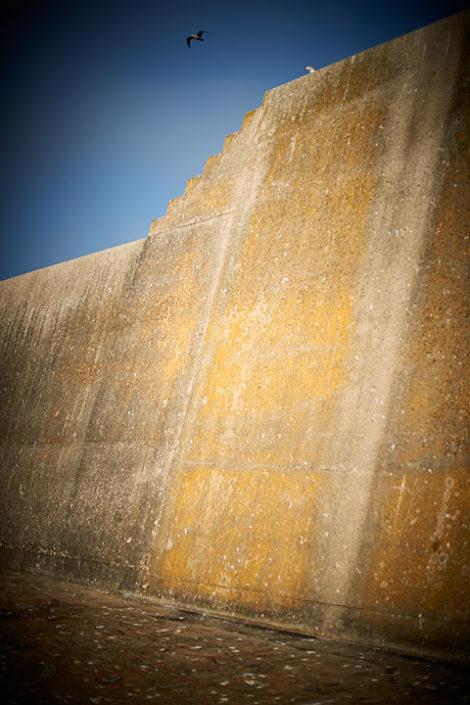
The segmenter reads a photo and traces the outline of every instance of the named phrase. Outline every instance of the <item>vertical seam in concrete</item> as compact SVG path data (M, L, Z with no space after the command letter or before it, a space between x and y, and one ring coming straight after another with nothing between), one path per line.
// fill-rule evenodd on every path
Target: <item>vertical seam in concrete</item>
M170 484L174 484L175 467L183 452L182 440L185 434L187 425L192 426L190 411L194 395L194 388L205 356L204 352L207 342L207 333L220 292L220 285L223 280L229 244L237 227L236 216L240 209L245 211L244 202L241 196L244 191L249 180L248 171L251 151L262 111L262 106L257 111L257 118L250 123L248 130L250 135L249 144L245 147L247 154L240 185L234 196L234 207L230 212L231 217L226 227L223 240L218 250L218 257L213 266L214 272L211 278L211 285L208 291L209 302L207 306L199 344L195 353L196 360L193 366L181 414L181 420L169 454L167 478L163 490L163 494L168 500L168 492ZM152 555L147 566L144 588L148 586L150 573L155 554L155 548L161 538L160 534L161 522L166 502L162 500L156 523L157 530L152 550ZM236 145L236 149L240 149L240 145Z

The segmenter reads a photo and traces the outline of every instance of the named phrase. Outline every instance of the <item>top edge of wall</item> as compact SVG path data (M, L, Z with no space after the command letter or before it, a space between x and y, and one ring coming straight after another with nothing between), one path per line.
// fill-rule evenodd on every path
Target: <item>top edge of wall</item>
M387 41L379 43L360 52L354 54L315 70L314 74L308 73L274 87L265 92L261 105L246 113L243 119L241 129L249 117L258 110L272 97L277 93L284 91L293 84L310 80L316 75L336 70L337 67L345 62L354 61L359 57L379 49L384 46L402 42L414 35L427 31L434 26L440 25L453 24L458 17L462 18L464 25L470 25L470 8L428 24ZM136 246L146 240L150 235L155 234L155 226L159 223L163 223L168 216L164 215L153 220L150 225L150 229L145 236L101 250L97 250L80 256L48 265L0 280L0 286L7 282L23 277L29 277L37 273L64 267L92 258L124 248ZM183 198L184 193L174 199ZM167 229L163 226L163 230Z

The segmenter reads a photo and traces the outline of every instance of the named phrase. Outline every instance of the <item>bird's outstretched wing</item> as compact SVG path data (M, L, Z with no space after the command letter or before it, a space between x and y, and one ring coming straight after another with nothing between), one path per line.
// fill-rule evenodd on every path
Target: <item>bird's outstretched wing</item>
M205 33L212 33L206 30L200 30L195 34L193 34L187 37L186 40L188 47L190 47L190 43L192 39L196 39L202 41L204 41L203 37L202 39L202 34Z

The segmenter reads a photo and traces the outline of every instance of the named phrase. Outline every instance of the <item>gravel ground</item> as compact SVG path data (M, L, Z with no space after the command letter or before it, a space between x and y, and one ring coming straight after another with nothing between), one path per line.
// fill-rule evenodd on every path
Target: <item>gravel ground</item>
M279 704L294 703L301 705L351 704L389 705L396 703L435 705L470 704L470 680L466 667L403 656L367 647L317 639L179 610L168 604L99 592L42 577L2 572L0 576L0 685L4 703L21 705L88 704L155 703L159 705Z

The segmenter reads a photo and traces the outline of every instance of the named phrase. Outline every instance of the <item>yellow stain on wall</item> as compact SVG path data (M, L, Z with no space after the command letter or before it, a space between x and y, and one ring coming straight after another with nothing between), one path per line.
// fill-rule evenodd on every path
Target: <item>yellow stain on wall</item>
M276 124L275 145L257 198L252 203L243 244L222 305L215 305L206 336L205 363L193 396L195 412L168 504L152 572L159 584L181 600L204 599L213 604L241 604L261 610L288 608L312 598L315 569L321 570L322 550L311 545L320 540L317 518L317 484L321 476L314 471L322 461L323 446L334 427L349 372L356 326L354 311L366 248L366 222L377 178L375 166L382 113L374 102L367 106L348 106L332 126L323 120L293 120L290 127ZM334 155L324 138L332 133L344 142L344 163Z
M284 472L265 470L255 474L213 467L186 467L176 501L175 518L159 568L160 582L175 595L180 597L189 594L217 602L236 602L241 600L255 607L290 607L308 594L308 587L315 569L310 556L315 522L316 475L306 472Z
M389 442L393 449L387 451L386 464L394 472L382 477L376 488L375 501L377 521L376 536L370 538L366 561L371 568L364 594L364 606L448 622L468 633L470 594L470 525L466 509L470 504L470 490L468 481L469 425L469 395L467 383L470 359L467 346L469 313L467 280L470 255L470 238L462 217L470 198L469 164L467 158L470 135L469 130L459 133L454 152L450 153L434 226L429 235L425 264L420 275L420 285L413 305L408 312L411 336L403 353L403 369L413 372L390 417Z
M248 307L246 302L236 304L222 323L212 367L204 390L190 458L204 462L222 458L226 461L259 464L291 464L288 455L294 453L296 444L301 442L306 419L322 412L322 402L341 390L346 378L344 359L349 343L351 316L351 301L347 291L336 290L333 294L327 295L307 289L285 291L278 297L264 298ZM272 423L276 426L276 433L271 430Z
M154 440L161 438L163 421L176 405L178 399L173 390L190 377L204 297L205 278L208 266L204 234L196 234L188 228L181 239L176 239L163 262L158 248L148 247L146 259L135 273L134 283L130 284L128 279L112 282L81 302L81 310L73 327L67 331L67 344L61 351L53 383L60 395L67 393L69 404L81 405L89 392L102 394L101 416L94 432L106 437L110 434L135 438L140 434L148 435L152 426ZM64 419L47 421L44 439L54 438L64 426ZM116 418L119 414L121 419L118 433ZM76 421L73 416L67 423L67 428Z
M423 468L421 472L408 472L393 476L383 476L383 486L378 488L376 502L381 511L380 535L375 537L374 546L366 561L371 567L363 604L373 609L391 609L402 613L419 612L425 618L445 614L448 619L460 621L469 619L470 589L470 529L462 507L469 506L470 494L466 468L454 468L452 472L432 473Z
M450 154L435 227L427 256L427 263L419 298L411 319L414 334L409 346L409 362L420 372L413 377L402 402L401 416L398 422L400 440L396 453L396 459L405 462L425 456L440 459L444 457L446 465L463 463L469 452L470 397L468 383L470 371L470 357L468 349L470 310L468 291L468 274L470 262L470 235L463 216L470 201L470 168L467 156L470 148L470 129L459 132L454 151ZM458 176L459 188L455 187Z

